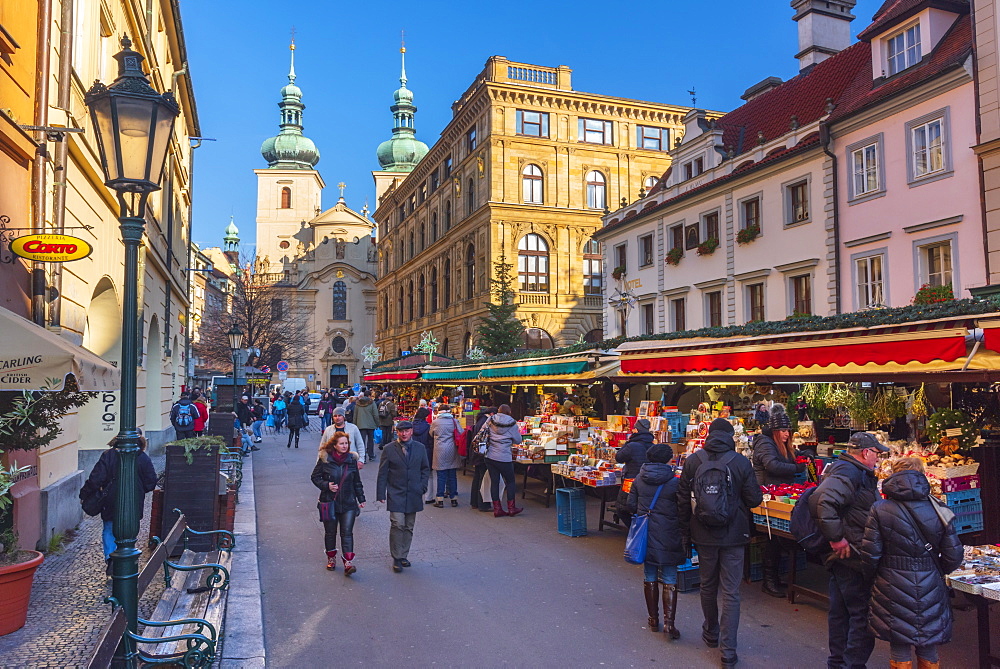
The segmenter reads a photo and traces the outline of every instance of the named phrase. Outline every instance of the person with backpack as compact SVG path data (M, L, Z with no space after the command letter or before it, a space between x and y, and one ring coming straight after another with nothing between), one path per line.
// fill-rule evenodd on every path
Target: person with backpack
M195 438L195 420L199 415L198 409L191 400L187 393L181 395L180 400L171 408L170 415L170 421L175 430L177 440L191 438Z
M492 498L486 499L489 494L490 483L487 477L487 469L484 455L477 452L473 446L489 418L496 413L496 408L492 406L492 401L488 398L481 401L482 407L469 438L468 461L473 467L473 479L471 487L470 504L473 508L477 508L484 513L492 510Z
M289 431L288 442L286 447L291 449L294 438L295 448L299 448L300 430L306 426L306 411L305 406L299 397L295 397L287 402L287 424Z
M660 586L662 585L663 619L663 631L671 641L678 639L680 634L675 625L677 598L677 566L685 563L686 557L682 541L678 517L678 483L673 466L669 464L674 454L670 444L657 444L650 447L644 454L647 459L641 466L627 497L626 506L632 513L648 514L648 540L644 570L644 596L647 608L649 630L653 632L659 631L659 612Z
M616 462L624 464L623 473L623 480L635 480L642 466L647 460L647 451L653 445L654 437L650 431L651 423L647 418L641 418L635 422L633 433L625 444L619 449L615 455ZM627 500L630 493L625 492L624 487L619 493L616 504L616 513L625 525L629 525L631 521L631 513L627 510L629 506Z
M379 425L379 417L378 410L368 391L363 391L355 405L354 411L353 422L360 430L364 440L367 461L375 461L374 431Z
M873 471L880 454L890 450L868 432L856 432L849 439L847 452L825 467L822 480L808 500L809 508L821 533L832 551L827 557L826 564L830 573L828 622L829 650L828 667L851 669L864 668L875 646L875 639L868 624L869 605L872 583L872 568L860 553L867 521L873 505L879 498L877 480Z
M755 476L760 485L777 485L794 483L796 474L805 472L806 464L796 462L796 451L791 439L790 421L784 405L776 403L772 406L767 423L762 426L762 433L754 437L752 459ZM774 597L785 597L784 584L780 581L779 570L781 554L789 548L784 539L774 536L766 540L763 546L763 569L762 592Z
M952 524L953 513L930 496L930 487L921 458L910 457L897 459L892 466L893 474L882 483L882 491L886 499L875 502L869 515L861 547L861 555L875 570L868 624L877 637L890 643L890 666L894 669L912 669L911 649L915 648L919 669L939 669L938 646L951 640L953 620L945 575L957 569L963 562L963 547Z
M733 667L738 663L737 647L740 606L739 586L743 576L746 547L750 540L750 509L762 504L763 496L749 460L735 451L734 430L732 423L724 418L717 418L711 424L704 448L697 451L686 459L679 482L677 496L678 513L683 545L687 548L693 541L699 556L701 583L701 604L704 617L702 639L709 648L720 647L722 667ZM718 595L721 588L723 601L720 620Z
M384 392L381 400L378 404L378 425L381 431L381 437L378 450L382 450L386 444L392 441L393 426L397 413L397 407L390 392Z
M514 516L522 512L523 508L516 507L516 479L513 464L512 446L523 442L516 420L512 418L510 405L503 404L498 407L498 411L486 421L484 429L489 430L486 463L490 478L490 488L494 517ZM500 478L504 481L507 503L507 511L503 510L499 495Z
M281 395L277 395L276 399L272 400L272 411L274 418L274 426L275 434L280 434L281 427L285 424L287 416L287 404Z

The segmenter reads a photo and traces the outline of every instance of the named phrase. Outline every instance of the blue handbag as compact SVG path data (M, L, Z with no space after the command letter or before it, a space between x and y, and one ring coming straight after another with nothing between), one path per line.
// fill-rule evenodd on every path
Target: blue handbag
M631 564L644 564L646 556L648 541L648 519L650 511L654 508L664 484L660 484L657 489L646 513L633 516L625 544L624 557L625 561Z

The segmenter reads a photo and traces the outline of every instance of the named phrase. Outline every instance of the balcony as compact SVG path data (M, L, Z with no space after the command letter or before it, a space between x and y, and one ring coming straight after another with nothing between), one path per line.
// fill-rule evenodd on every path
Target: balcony
M550 305L550 295L547 293L520 292L518 295L518 303L522 305Z
M603 307L603 295L585 295L583 303L585 307L599 308Z

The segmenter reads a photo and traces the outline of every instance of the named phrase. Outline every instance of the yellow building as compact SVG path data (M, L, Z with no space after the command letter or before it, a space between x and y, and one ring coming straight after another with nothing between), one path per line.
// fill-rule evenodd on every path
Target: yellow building
M526 347L543 348L601 339L603 290L606 280L599 249L590 234L600 227L603 212L639 198L669 166L667 151L675 142L689 108L573 91L570 68L520 64L495 55L453 106L453 118L430 149L415 139L413 94L406 86L405 70L392 109L396 123L392 138L378 148L381 170L373 173L378 197L379 267L376 343L388 358L414 348L424 330L433 331L444 354L460 358L475 342L479 319L485 314L493 263L502 257L517 267L519 314L527 326Z

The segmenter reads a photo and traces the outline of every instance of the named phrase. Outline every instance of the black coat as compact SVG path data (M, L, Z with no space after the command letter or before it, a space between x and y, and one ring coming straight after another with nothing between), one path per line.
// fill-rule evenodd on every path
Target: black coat
M424 507L424 495L427 491L430 473L430 467L426 450L421 443L412 440L406 443L409 455L404 455L402 446L397 439L385 446L379 462L376 493L376 500L387 502L387 510L391 512L411 513L421 511Z
M253 421L252 408L250 404L239 401L236 406L235 411L242 426L249 426Z
M799 465L792 459L787 458L770 435L760 434L755 437L753 444L752 463L757 480L760 485L790 484L794 482L795 474L805 470L805 465Z
M319 502L335 502L335 512L340 513L359 509L358 504L366 501L356 459L352 453L347 461L342 466L326 453L322 452L311 474L311 481L320 491ZM329 481L338 484L340 488L337 493L330 492L328 485ZM345 467L347 471L345 477Z
M692 493L696 473L700 465L707 460L717 460L735 448L734 436L720 430L709 434L704 448L689 456L685 461L677 492L677 506L682 534L698 545L731 547L749 544L751 526L750 509L759 506L763 500L762 492L754 474L750 460L738 453L729 464L733 482L733 490L737 498L737 507L730 526L717 528L704 526L694 517L692 509Z
M287 420L286 425L290 428L300 428L305 427L306 423L305 418L305 406L297 400L293 399L288 401L287 412Z
M844 565L864 572L868 571L866 563L861 560L859 552L864 536L865 529L872 506L880 496L877 487L877 480L873 472L862 463L845 453L824 468L823 479L809 499L810 510L825 538L832 543L846 538L851 547L851 557L841 561ZM838 559L831 554L830 559Z
M628 495L627 510L633 513L646 513L659 485L664 485L654 507L649 513L647 554L645 562L657 565L674 566L684 563L686 558L678 517L677 498L678 481L673 467L669 464L648 462L642 465Z
M81 498L89 494L91 490L99 490L103 488L109 488L109 493L106 497L101 513L102 520L107 521L113 520L116 506L113 485L117 477L119 462L117 449L112 447L106 450L100 457L80 492ZM144 510L144 496L155 488L157 481L157 475L151 459L144 451L140 451L136 458L137 477L136 482L138 517L142 519Z
M900 505L905 506L937 552L942 571L948 574L962 564L963 548L951 522L945 528L929 499L930 487L925 475L914 471L901 471L884 480L882 489L888 499L874 503L867 523L861 550L863 556L876 570L870 610L870 624L877 637L889 642L925 646L947 643L951 639L952 623L948 589L941 572L924 546L924 541Z
M615 458L618 463L624 463L623 478L628 479L634 479L638 476L641 466L648 461L646 452L654 442L654 434L647 432L633 433L616 454Z
M413 423L413 432L412 439L419 442L424 445L428 452L428 458L431 459L432 447L432 440L429 433L430 425L424 420L418 420Z

